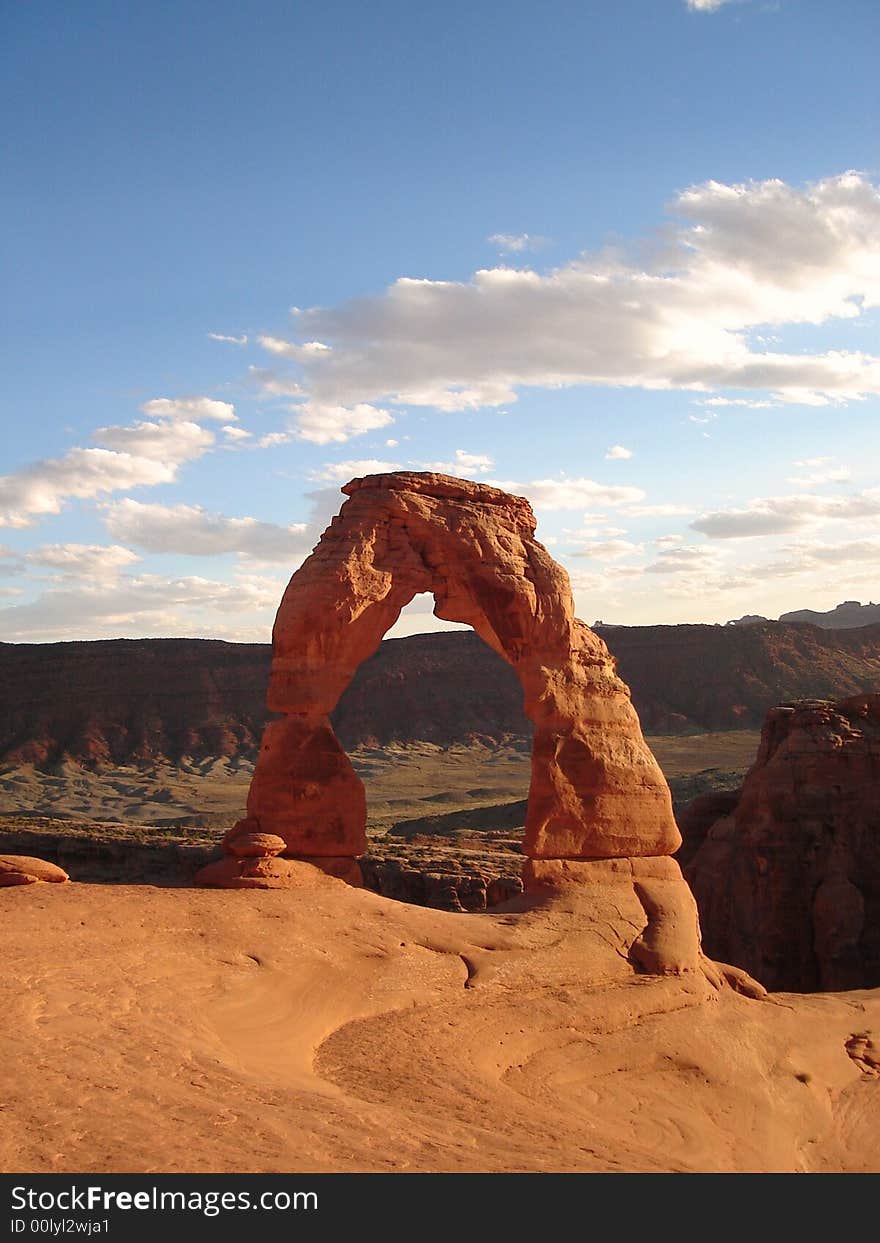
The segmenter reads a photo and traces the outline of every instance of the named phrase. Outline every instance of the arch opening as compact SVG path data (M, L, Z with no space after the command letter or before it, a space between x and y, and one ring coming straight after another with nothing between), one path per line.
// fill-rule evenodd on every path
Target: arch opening
M526 873L546 874L545 861L582 862L671 854L680 843L665 779L646 745L627 691L602 640L575 618L568 576L535 538L535 519L528 502L491 487L437 475L402 472L352 481L343 490L349 497L313 552L289 582L275 620L268 706L281 716L267 726L248 799L248 816L228 835L226 847L234 855L255 832L281 843L284 856L316 862L325 870L353 879L366 845L365 791L329 720L360 664L374 653L407 604L422 593L432 593L436 617L469 627L511 667L522 688L524 709L534 726L525 835Z

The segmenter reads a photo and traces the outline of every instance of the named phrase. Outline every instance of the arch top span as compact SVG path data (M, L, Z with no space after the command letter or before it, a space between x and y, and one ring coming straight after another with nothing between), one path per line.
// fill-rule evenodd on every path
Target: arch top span
M535 538L536 520L528 501L488 485L431 473L397 472L351 480L341 491L348 497L310 556L290 580L276 616L268 704L282 718L267 725L248 800L248 817L228 836L227 847L256 830L284 840L286 854L300 858L353 859L365 850L366 805L363 787L332 730L329 715L359 666L373 651L415 594L433 592L437 617L467 624L516 670L523 688L525 710L535 726L524 852L533 860L594 860L668 855L680 844L666 781L645 742L628 692L603 641L575 616L568 575Z

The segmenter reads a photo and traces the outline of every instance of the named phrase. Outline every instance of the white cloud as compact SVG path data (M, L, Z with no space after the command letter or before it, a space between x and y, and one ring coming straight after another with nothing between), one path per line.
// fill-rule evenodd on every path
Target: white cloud
M248 343L248 336L245 334L238 336L209 332L208 337L214 340L221 342L229 343L242 346Z
M716 396L697 403L705 407L738 407L752 409L760 409L777 408L780 403L766 400L741 398L729 398L722 396ZM693 421L701 421L692 416Z
M385 441L386 447L393 448L397 447L399 443L398 439L390 438Z
M725 3L732 2L730 0L686 0L687 8L692 11L701 12L714 12L721 8Z
M310 551L314 542L308 524L293 524L287 527L249 517L236 518L209 512L196 505L179 504L175 505L147 504L127 499L105 505L105 519L108 530L114 538L154 553L174 553L190 555L217 555L236 552L258 560L288 562Z
M656 562L646 567L644 572L658 574L701 573L716 570L719 554L714 548L702 545L675 545L664 548L658 555Z
M643 545L633 543L624 539L610 539L604 541L594 542L585 544L573 554L577 556L602 561L614 561L642 553L644 549Z
M251 438L251 432L243 428L234 426L225 425L221 429L224 436L230 441L237 442Z
M836 482L847 482L851 476L851 471L844 467L813 471L803 476L788 477L787 482L793 486L805 488Z
M694 512L693 506L671 503L659 503L647 505L629 505L621 511L628 517L663 517L689 515Z
M68 577L95 579L116 578L121 570L139 561L139 556L130 549L117 545L87 545L70 543L64 544L44 545L26 554L27 563L51 568Z
M258 447L263 448L267 448L274 447L281 444L290 442L294 438L292 432L275 432L264 435L257 442Z
M344 484L352 479L371 474L382 474L392 472L401 469L398 463L373 459L358 459L332 463L327 463L318 470L310 472L309 478L318 481L338 481Z
M732 508L705 513L690 525L695 530L716 539L747 538L796 532L826 519L850 520L880 516L880 487L846 497L826 497L808 494L783 497L756 498L743 508Z
M546 239L526 233L515 234L503 233L497 233L489 236L487 241L503 253L520 253L541 248L546 243Z
M645 492L638 487L604 485L585 478L571 479L550 479L536 480L529 483L489 480L491 484L511 493L525 496L535 508L549 511L573 509L595 506L617 506L636 503L644 499Z
M391 424L394 420L388 412L366 403L357 403L351 407L311 401L298 408L294 426L294 437L318 444L344 442L353 437Z
M163 422L138 421L129 426L113 426L96 429L92 437L107 448L117 452L176 465L200 457L214 445L215 439L213 433L191 421L167 420Z
M461 410L512 403L519 387L599 384L653 389L736 390L772 394L772 400L817 405L880 393L880 357L861 352L784 353L749 337L759 325L821 324L831 318L855 319L880 301L880 193L862 174L848 173L798 188L777 180L731 185L710 181L681 192L672 207L679 218L666 249L648 265L612 252L584 256L546 274L503 267L476 272L469 283L401 278L380 295L295 313L302 345L271 338L270 351L292 360L300 370L294 382L309 395L299 435L332 440L316 410L373 409L376 401ZM362 423L338 416L344 438L379 425L373 416Z
M151 486L174 481L178 464L99 448L73 448L61 458L44 460L25 467L14 474L0 478L0 526L25 527L32 525L37 516L58 513L68 499L91 499L110 492L124 490L139 486Z
M617 444L610 447L605 454L605 460L627 460L633 457L633 451L621 445Z
M33 601L0 609L0 638L9 641L50 641L58 639L128 636L208 634L216 637L221 631L223 619L229 614L241 615L253 637L268 641L271 633L271 621L284 585L258 576L242 576L230 583L192 577L171 580L149 574L109 583L65 584L49 589ZM243 637L240 630L229 637Z
M462 449L455 449L454 461L437 461L420 463L420 468L429 471L466 478L476 474L485 474L495 465L494 461L490 456L483 454L474 454Z
M205 397L173 398L160 398L147 401L140 410L150 418L177 419L197 422L203 420L226 422L236 420L234 406L229 403Z

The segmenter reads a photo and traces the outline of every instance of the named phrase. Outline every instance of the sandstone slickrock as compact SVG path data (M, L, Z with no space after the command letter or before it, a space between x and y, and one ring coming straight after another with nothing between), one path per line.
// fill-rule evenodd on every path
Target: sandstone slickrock
M0 855L0 887L27 885L42 882L61 883L69 881L68 873L56 865L35 857L20 855Z
M767 714L758 755L733 812L715 822L686 871L697 899L707 952L739 964L770 988L802 991L868 988L880 986L880 694L865 694L835 702L811 701L777 707Z

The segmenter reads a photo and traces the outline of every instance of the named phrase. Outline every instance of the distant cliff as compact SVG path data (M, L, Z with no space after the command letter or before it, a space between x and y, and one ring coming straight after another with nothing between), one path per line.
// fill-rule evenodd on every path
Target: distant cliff
M0 644L0 759L7 763L28 762L50 766L66 756L80 761L114 763L167 758L254 755L267 715L264 705L270 647L207 640L149 639L30 645ZM880 688L880 625L842 632L770 622L742 627L705 626L609 627L600 631L616 657L648 733L759 727L769 706L796 698L837 698ZM472 633L448 632L387 641L361 668L333 714L334 724L345 747L427 740L444 746L480 738L488 742L528 735L519 685L511 669Z
M799 622L812 624L824 629L847 629L863 627L880 623L880 604L870 603L863 605L857 601L844 601L832 610L821 612L805 609L783 614L779 617L780 622Z

